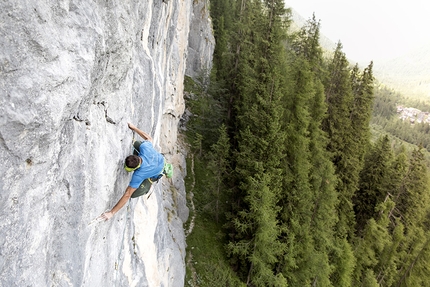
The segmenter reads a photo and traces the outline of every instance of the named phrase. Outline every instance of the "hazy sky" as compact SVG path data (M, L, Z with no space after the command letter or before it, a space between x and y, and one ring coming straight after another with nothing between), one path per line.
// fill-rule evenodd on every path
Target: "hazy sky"
M368 62L394 58L403 54L413 48L430 41L430 1L425 0L328 0L285 0L287 6L291 6L302 16L306 19L311 18L314 11L317 19L321 20L321 32L330 39L336 43L340 40L343 46L343 51L349 59L358 62Z

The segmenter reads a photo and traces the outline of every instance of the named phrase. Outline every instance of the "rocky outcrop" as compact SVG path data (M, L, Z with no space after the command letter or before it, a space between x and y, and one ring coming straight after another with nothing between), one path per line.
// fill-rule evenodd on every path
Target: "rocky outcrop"
M212 58L214 50L214 45L215 41L209 15L209 0L202 0L198 1L193 1L193 16L191 20L188 49L188 58L186 68L186 75L193 78L202 77L208 77L212 66Z
M214 44L211 39L191 54L187 60L190 25L193 18L200 17L208 30L210 24L205 10L197 16L190 1L174 0L130 0L96 1L84 0L32 1L1 1L0 52L1 95L0 106L0 231L0 286L182 286L184 279L185 238L182 226L188 217L183 182L185 167L183 153L177 141L177 125L184 108L182 84L187 62L201 61L193 69L210 67L209 51ZM131 122L152 135L156 146L175 166L175 177L171 179L164 178L156 184L150 197L145 196L132 200L108 222L92 223L93 219L114 205L123 194L131 176L123 170L123 158L131 152L132 134L126 123ZM203 49L205 56L200 58L198 49Z

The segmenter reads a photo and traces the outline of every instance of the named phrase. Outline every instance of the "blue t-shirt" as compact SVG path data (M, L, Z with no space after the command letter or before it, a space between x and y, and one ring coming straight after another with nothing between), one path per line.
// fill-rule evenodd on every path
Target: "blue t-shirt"
M154 148L151 142L147 141L143 141L139 148L139 156L142 160L140 168L134 171L129 186L133 188L138 188L139 186L145 179L158 176L162 171L164 167L164 157L158 152Z

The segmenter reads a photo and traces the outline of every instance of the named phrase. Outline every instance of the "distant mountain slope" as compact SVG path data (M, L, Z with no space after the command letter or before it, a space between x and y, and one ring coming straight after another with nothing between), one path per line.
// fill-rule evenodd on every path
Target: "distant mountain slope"
M424 98L430 101L430 41L428 44L411 51L403 56L388 61L380 62L375 61L374 70L374 74L377 79L384 84L400 92L405 96L410 97L415 97Z
M430 42L426 45L424 45L417 49L411 51L403 56L388 60L381 61L375 60L373 68L375 78L381 83L390 88L392 88L407 97L420 98L430 100ZM321 33L320 36L320 44L329 56L334 50L337 44ZM304 25L307 20L291 7L293 24L292 25L292 30L298 29ZM348 59L352 65L357 62L353 59ZM359 63L360 66L366 66L370 63Z

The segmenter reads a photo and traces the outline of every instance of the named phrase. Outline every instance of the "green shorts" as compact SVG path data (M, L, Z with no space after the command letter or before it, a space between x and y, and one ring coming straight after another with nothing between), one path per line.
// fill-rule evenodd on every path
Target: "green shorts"
M146 194L148 193L152 185L152 183L149 179L145 179L140 185L133 193L131 197L131 198L135 198Z

